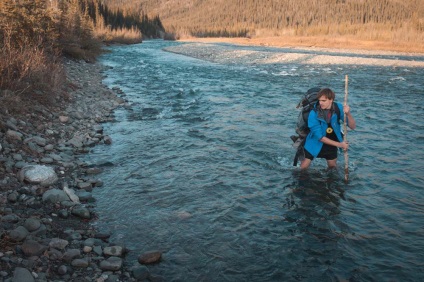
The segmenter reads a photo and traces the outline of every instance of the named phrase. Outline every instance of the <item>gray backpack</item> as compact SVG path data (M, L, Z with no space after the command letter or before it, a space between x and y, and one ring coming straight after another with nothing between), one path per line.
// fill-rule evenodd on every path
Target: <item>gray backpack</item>
M297 108L301 108L298 118L295 131L296 131L297 135L293 135L290 137L294 143L293 146L296 150L296 154L294 159L293 166L297 166L298 160L304 156L303 146L307 135L309 134L310 130L308 126L308 119L310 111L314 108L315 104L318 103L317 95L321 88L319 87L315 87L308 90L305 95L296 107ZM334 108L339 120L340 118L340 110L337 104Z

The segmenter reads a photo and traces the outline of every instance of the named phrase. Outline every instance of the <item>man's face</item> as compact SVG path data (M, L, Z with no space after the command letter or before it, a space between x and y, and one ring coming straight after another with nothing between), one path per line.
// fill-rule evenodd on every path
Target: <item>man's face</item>
M320 107L323 109L331 109L331 108L333 101L334 100L331 100L325 97L326 96L321 96L319 99Z

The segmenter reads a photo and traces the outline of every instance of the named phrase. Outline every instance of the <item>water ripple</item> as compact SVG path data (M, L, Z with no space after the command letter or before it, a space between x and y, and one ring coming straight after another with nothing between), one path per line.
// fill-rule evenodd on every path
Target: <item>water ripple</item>
M424 185L422 152L424 143L423 106L417 102L422 95L423 69L389 68L382 66L307 65L289 61L284 64L269 64L271 57L261 53L263 49L238 51L237 46L221 48L234 48L220 57L221 63L212 63L162 51L162 47L181 44L176 42L149 41L140 45L112 47L113 52L104 55L103 62L114 67L107 72L106 84L122 88L133 107L131 111L118 110L116 114L118 121L106 126L114 142L111 146L97 146L87 158L95 163L109 162L101 176L106 187L94 191L99 219L96 225L111 230L114 239L123 240L132 251L126 258L135 260L139 253L153 249L163 250L164 260L159 264L148 267L151 273L162 275L169 281L421 281L424 255L420 250L424 247L423 230L424 210L422 189ZM344 74L349 74L349 101L357 122L357 129L349 132L349 184L344 182L344 160L340 157L337 170L328 171L324 160L315 160L309 172L302 172L292 165L294 153L290 140L297 115L295 107L307 88L317 85L327 85L335 89L338 101L342 99L344 88ZM251 58L259 58L267 63L250 64Z

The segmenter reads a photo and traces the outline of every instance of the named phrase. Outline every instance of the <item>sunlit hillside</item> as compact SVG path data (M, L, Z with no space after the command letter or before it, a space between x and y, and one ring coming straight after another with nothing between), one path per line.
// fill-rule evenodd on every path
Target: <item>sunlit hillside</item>
M131 7L147 11L149 16L159 15L166 30L175 34L178 39L191 36L202 37L235 37L239 36L248 37L283 36L329 36L334 37L347 36L363 40L368 40L392 42L410 42L424 45L424 0L418 0L276 0L217 0L211 1L193 0L104 0L112 7Z

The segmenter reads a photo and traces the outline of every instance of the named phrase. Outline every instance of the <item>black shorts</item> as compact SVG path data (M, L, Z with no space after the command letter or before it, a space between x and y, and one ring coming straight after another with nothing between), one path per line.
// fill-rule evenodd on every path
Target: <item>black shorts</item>
M324 144L320 152L317 157L318 158L323 158L327 160L333 160L337 158L338 154L338 148L336 147L325 144ZM305 154L305 158L312 160L315 158L305 149L304 148Z

